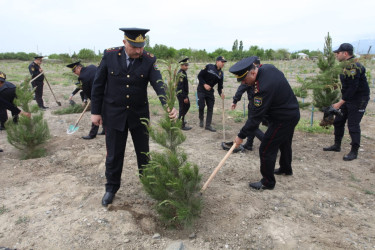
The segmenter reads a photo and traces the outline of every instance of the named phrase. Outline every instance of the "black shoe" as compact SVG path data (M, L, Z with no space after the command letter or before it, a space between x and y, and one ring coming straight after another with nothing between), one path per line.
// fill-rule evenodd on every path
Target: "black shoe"
M105 135L105 130L104 129L99 133L97 134L99 135Z
M82 136L82 138L88 140L96 138L94 137L96 136L92 136L88 135L89 136Z
M184 126L183 125L182 130L188 131L186 130L190 130L193 128L188 126Z
M4 126L0 126L0 130L6 130Z
M40 110L45 111L47 109L44 107L39 107Z
M106 192L102 199L102 205L106 207L109 205L107 204L112 204L113 200L115 196L115 194L110 192Z
M50 107L43 106L44 109L48 109Z
M344 161L353 161L351 160L357 159L357 155L358 153L354 151L350 151L349 154L345 155L343 158Z
M2 148L1 150L0 148L0 152L3 152Z
M253 145L249 143L245 143L243 146L243 148L245 148L247 150L252 151L253 147Z
M323 148L323 151L329 151L340 152L341 150L341 146L335 143L335 144L329 147Z
M203 123L203 120L200 120L200 123L199 125L202 129L204 125Z
M249 185L250 187L255 189L258 190L263 189L267 189L271 190L275 188L273 187L268 187L264 185L263 185L261 181L253 183L249 183Z
M283 175L281 174L289 175L293 175L293 172L292 171L288 172L285 171L280 169L280 168L276 169L274 171L275 176L276 175Z
M211 131L212 132L216 132L216 128L215 130L211 125L207 126L206 125L205 129Z

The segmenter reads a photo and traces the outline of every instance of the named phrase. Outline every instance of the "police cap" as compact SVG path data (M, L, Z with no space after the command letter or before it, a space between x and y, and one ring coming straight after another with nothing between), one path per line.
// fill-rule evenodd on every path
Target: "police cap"
M181 65L187 64L188 66L189 62L189 58L185 58L179 61L180 66Z
M68 65L66 65L66 67L71 68L74 73L75 68L80 65L81 65L80 62L81 61L79 61Z
M1 82L5 82L6 78L6 74L0 71L0 80Z
M258 57L256 56L250 56L252 57L248 57L241 60L232 66L229 70L230 73L234 74L237 79L238 82L242 81L246 76L248 72L252 69L253 65L257 65L260 64L260 61Z
M118 28L125 33L124 35L126 40L133 46L139 48L144 47L146 38L145 34L149 31L149 29L137 28Z
M333 51L335 53L346 51L354 52L353 51L353 46L349 43L344 43L340 45L339 48Z
M227 60L224 60L226 59L222 56L218 56L216 60L216 61L227 62Z
M42 56L35 56L34 59L42 59L44 57Z

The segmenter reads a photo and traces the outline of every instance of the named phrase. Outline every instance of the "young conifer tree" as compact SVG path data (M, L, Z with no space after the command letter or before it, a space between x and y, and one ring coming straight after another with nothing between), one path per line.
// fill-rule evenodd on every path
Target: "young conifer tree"
M182 74L177 74L178 70L178 65L164 62L167 66L167 70L163 71L163 75L166 75L167 84L165 84L167 106L166 104L164 108L165 112L163 117L158 121L157 125L150 125L150 123L144 123L148 128L149 134L152 139L163 148L162 152L153 151L149 153L150 162L146 165L141 177L141 181L146 191L151 197L157 201L155 208L161 218L167 225L178 227L191 225L192 221L200 214L202 201L199 193L200 187L201 176L197 165L188 162L187 156L179 146L184 142L186 138L181 129L181 120L170 120L167 110L172 110L176 99L176 86Z
M36 105L30 106L30 103L33 99L34 91L29 91L29 86L30 78L28 77L17 87L16 92L17 97L14 102L19 107L26 112L31 112L32 116L31 118L20 116L17 123L15 123L11 120L6 121L6 125L7 139L9 143L18 149L22 152L22 159L38 158L45 155L46 151L42 146L50 137L49 129L47 122L43 118L43 112L40 111Z
M319 57L317 65L320 70L319 74L315 76L306 78L307 79L303 80L299 77L298 81L302 85L294 89L296 96L303 97L307 97L308 90L312 90L313 98L313 103L315 107L319 108L321 111L325 108L338 101L340 97L340 91L341 85L339 81L338 75L342 72L343 67L341 64L337 64L335 60L335 56L332 50L332 39L329 34L325 38L324 51Z

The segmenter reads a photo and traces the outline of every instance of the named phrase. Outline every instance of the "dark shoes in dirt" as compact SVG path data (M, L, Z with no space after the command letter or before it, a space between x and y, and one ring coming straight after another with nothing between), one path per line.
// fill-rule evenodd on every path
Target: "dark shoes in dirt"
M115 194L110 192L106 192L103 197L102 200L102 205L106 207L110 204L112 204L113 200L115 196Z
M249 183L249 187L257 190L263 190L267 189L271 190L275 188L273 187L271 187L263 185L261 181L257 182L251 183Z
M293 176L293 172L291 171L286 171L282 169L278 168L279 169L275 169L274 172L275 175L283 175L283 174L291 176L292 174Z

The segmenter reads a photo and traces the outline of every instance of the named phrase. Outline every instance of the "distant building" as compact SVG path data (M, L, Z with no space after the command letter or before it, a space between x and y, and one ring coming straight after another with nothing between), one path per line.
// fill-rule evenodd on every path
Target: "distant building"
M309 59L309 56L306 54L301 52L297 54L297 58L300 59Z

